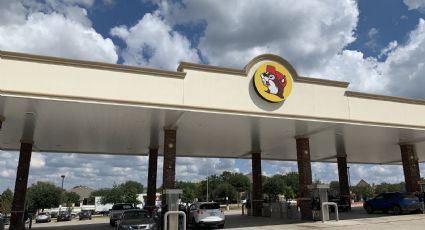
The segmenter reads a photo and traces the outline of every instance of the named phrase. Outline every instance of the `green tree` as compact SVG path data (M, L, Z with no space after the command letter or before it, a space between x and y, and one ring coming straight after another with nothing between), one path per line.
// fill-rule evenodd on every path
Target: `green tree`
M373 186L368 185L366 186L353 186L351 190L352 190L352 192L355 196L355 200L358 201L362 199L365 199L370 198L374 195L374 191L372 187Z
M67 207L69 207L73 204L78 203L80 201L80 197L77 193L73 192L71 192L63 191L63 198L62 203L65 203Z
M141 183L134 181L126 181L126 182L120 185L119 186L120 189L123 195L123 201L126 203L140 204L138 203L142 202L138 200L138 194L139 194L143 193L144 187Z
M94 195L99 194L103 195L102 196L101 202L102 204L111 203L128 203L139 204L140 202L138 199L138 194L143 193L144 186L140 183L135 181L128 181L119 185L114 185L113 188L109 189L104 189L95 193L94 194Z
M88 204L93 205L95 204L95 197L98 196L102 197L106 195L110 190L110 188L102 188L97 190L96 190L91 193L88 199Z
M213 198L213 192L222 181L219 176L215 175L212 175L208 177L208 180L203 180L204 181L199 182L199 184L196 189L196 197L201 201L206 201L207 185L207 181L208 181L208 195L210 202Z
M228 183L232 185L236 190L241 192L245 191L249 188L250 184L249 178L241 173L229 172L230 171L225 171L219 176L218 177L219 181Z
M2 206L1 210L0 211L3 213L9 213L11 212L13 197L13 192L8 188L1 194L0 199Z
M113 203L122 203L124 202L124 198L120 188L116 185L114 185L113 188L110 189L102 196L101 201L102 204Z
M229 183L225 182L220 184L213 190L212 194L215 201L219 201L226 202L226 197L227 197L229 202L234 201L237 199L237 191L234 186L233 186Z
M182 189L183 193L181 198L182 202L186 202L192 203L194 200L196 192L197 184L192 182L189 182L177 181L175 185L176 188L178 189Z
M398 183L394 184L386 183L382 183L380 184L375 186L375 191L374 191L376 195L380 193L387 192L397 192L401 191L404 186L404 183Z
M294 194L298 194L299 186L299 177L297 172L290 172L282 176L285 181L286 186L290 187L292 190Z
M278 195L284 194L286 189L287 189L284 178L280 175L275 175L265 180L267 181L265 181L263 184L263 192L269 195L269 198L272 200L276 200L278 197Z
M220 183L228 183L237 191L236 198L237 203L239 203L240 198L241 198L239 194L243 192L246 192L250 190L250 181L248 177L241 173L237 173L225 171L219 177Z
M37 182L37 183L28 188L27 197L27 199L29 203L30 209L34 211L40 209L44 210L46 208L58 207L60 203L63 190L55 185L51 183L43 182Z

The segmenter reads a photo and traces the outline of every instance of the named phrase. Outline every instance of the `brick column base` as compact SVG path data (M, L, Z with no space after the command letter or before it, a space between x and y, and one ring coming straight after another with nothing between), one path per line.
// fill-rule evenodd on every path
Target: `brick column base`
M25 201L27 189L27 185L32 151L32 143L21 143L20 153L16 179L15 186L11 215L10 225L9 230L24 230L25 228L24 221Z
M340 195L341 199L344 199L349 204L349 208L351 211L351 203L350 192L348 175L347 164L347 157L345 156L338 156L337 159L338 171L339 179Z
M310 157L309 140L308 138L297 138L296 141L297 153L297 157L299 180L299 189L298 193L301 216L302 219L307 220L312 220L312 215L310 191L309 191L307 186L312 184L312 177Z
M261 153L252 153L252 177L253 181L252 188L252 215L255 216L262 216L263 197L262 190L262 180L261 159Z
M156 194L157 169L158 149L159 148L150 148L149 151L149 160L148 177L147 186L148 184L147 191L147 200L146 204L147 208L152 208L152 210L155 206Z
M414 146L415 145L411 145L407 144L405 145L400 145L402 160L404 174L406 187L406 192L410 192L411 193L415 192L419 189L418 186L418 181L420 181L420 174L418 160L415 153Z

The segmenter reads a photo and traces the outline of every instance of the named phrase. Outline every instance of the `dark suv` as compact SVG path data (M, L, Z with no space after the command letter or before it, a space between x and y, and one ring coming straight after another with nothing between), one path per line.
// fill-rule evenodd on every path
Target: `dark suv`
M382 211L385 213L391 211L397 215L401 214L406 211L410 211L421 212L421 204L418 197L417 197L412 194L403 193L395 192L389 193L382 193L378 195L374 198L366 201L363 205L365 209L369 214L375 211Z
M136 209L134 205L130 203L116 203L118 204L114 204L111 210L110 215L110 225L112 226L116 226L117 222L117 221L121 219L122 214L125 210Z
M92 214L90 210L82 210L79 214L79 220L87 219L91 220L92 218Z
M70 213L71 212L64 211L60 211L57 217L57 222L62 221L69 221L73 218L72 217Z

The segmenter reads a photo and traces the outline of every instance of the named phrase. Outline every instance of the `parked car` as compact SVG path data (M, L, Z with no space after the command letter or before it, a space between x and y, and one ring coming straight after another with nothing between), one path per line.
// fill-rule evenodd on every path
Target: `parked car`
M62 221L70 221L72 218L71 214L69 212L65 211L60 211L57 217L57 222Z
M91 220L92 218L92 214L90 210L82 210L79 214L79 220L87 219Z
M221 229L224 228L225 221L225 217L224 212L220 207L218 203L214 202L198 202L191 205L189 209L188 219L188 223L191 227L206 226L216 226Z
M134 205L130 203L118 203L113 205L110 214L110 225L112 226L116 226L118 221L120 220L122 215L125 210L135 209Z
M9 225L10 223L10 217L9 215L0 213L0 219L2 219L4 225Z
M131 210L127 210L123 211L122 216L117 227L117 230L143 229L155 230L159 229L156 223L152 217L150 216L148 211L139 209L133 209Z
M363 206L367 213L371 214L375 211L382 211L385 213L391 211L397 215L401 214L407 211L412 211L421 212L421 204L418 197L417 197L412 194L403 193L397 192L392 192L390 193L382 193L378 195L374 198L366 201Z
M38 223L47 222L51 222L51 217L49 213L45 212L42 212L38 213L35 219L35 222Z

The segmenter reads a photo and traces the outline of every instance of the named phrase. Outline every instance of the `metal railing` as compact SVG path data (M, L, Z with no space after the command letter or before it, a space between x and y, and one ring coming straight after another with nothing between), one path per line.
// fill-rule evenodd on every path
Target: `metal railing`
M168 216L172 214L174 215L178 215L179 216L180 214L183 215L183 230L186 230L186 213L182 211L169 211L165 213L164 218L164 229L167 230L168 228ZM178 225L178 222L177 223Z
M333 202L324 202L322 203L321 212L322 222L325 222L325 211L324 207L327 206L333 206L335 207L336 221L340 221L339 220L338 208L337 203ZM328 208L325 210L329 210Z

